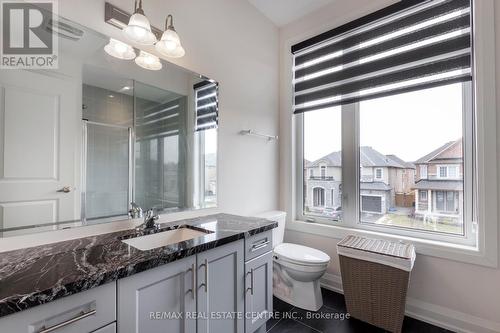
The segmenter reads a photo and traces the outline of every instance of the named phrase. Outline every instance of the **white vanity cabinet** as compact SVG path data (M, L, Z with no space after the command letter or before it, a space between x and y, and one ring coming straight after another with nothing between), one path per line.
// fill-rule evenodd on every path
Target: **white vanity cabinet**
M252 333L256 331L266 323L273 311L272 286L273 263L272 252L269 252L260 256L245 263L245 311L246 315L245 322L245 333Z
M272 231L267 231L247 238L245 244L245 326L245 333L253 333L260 329L260 332L265 332L265 325L273 310L273 287L272 282L273 268L272 245Z
M118 333L191 333L195 332L200 333L222 332L227 333L244 333L244 320L237 315L243 315L244 307L244 242L240 240L171 263L118 280ZM193 288L197 291L194 295Z
M252 333L263 330L272 308L272 244L268 241L270 232L225 244L209 250L153 268L107 284L44 304L33 308L0 318L0 332L19 333L172 333L212 333L216 332L233 333Z
M244 333L244 242L241 240L235 242L229 243L211 250L198 254L197 258L198 262L198 283L197 310L202 317L198 318L197 323L197 333L208 333L221 332L228 333Z
M17 333L86 333L93 332L113 323L116 319L116 284L113 282L95 288L66 297L7 316L0 318L0 332ZM113 326L102 332L109 333L114 332Z
M118 280L118 293L117 297L118 317L118 333L162 333L190 333L196 331L196 320L188 317L188 313L196 313L196 302L193 290L196 286L195 274L196 266L196 256L191 256L186 258Z

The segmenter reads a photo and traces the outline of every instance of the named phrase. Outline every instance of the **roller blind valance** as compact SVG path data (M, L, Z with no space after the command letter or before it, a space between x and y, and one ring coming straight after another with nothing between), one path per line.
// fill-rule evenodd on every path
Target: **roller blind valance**
M471 0L429 0L425 1L403 0L401 2L293 46L292 50L294 61L294 114L385 96L458 82L468 81L472 79Z
M203 81L194 85L196 118L195 130L200 131L218 127L218 86L216 82L208 81Z

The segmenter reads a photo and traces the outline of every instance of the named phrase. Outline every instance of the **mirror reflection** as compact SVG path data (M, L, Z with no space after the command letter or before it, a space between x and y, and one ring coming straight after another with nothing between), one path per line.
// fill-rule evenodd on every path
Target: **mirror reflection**
M120 48L121 43L60 17L57 29L49 30L58 34L59 54L59 69L41 70L0 70L1 101L0 111L0 235L4 237L22 234L125 219L137 212L137 206L145 210L153 207L159 214L178 211L217 206L217 141L218 85L215 81L161 60L157 63L137 57L133 61L130 53L143 54L132 48L125 48L120 59L109 48Z

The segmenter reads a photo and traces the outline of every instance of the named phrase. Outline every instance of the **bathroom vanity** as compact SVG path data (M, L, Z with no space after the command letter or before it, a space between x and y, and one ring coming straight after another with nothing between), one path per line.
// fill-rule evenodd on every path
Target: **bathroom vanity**
M224 214L218 214L204 217L161 224L157 235L181 228L205 231L201 236L149 250L141 250L124 242L137 236L135 230L128 230L50 244L2 253L0 267L0 327L2 332L16 333L20 332L41 333L56 332L145 333L170 332L240 332L252 333L260 329L270 317L272 310L272 230L278 224L269 220Z

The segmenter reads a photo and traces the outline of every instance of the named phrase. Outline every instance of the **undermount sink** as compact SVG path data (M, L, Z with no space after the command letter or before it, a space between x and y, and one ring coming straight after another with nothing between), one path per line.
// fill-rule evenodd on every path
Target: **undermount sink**
M157 248L204 236L212 232L207 230L201 229L195 229L188 226L181 226L171 230L161 231L153 234L135 237L123 240L121 241L133 247L143 251Z

